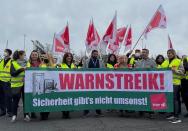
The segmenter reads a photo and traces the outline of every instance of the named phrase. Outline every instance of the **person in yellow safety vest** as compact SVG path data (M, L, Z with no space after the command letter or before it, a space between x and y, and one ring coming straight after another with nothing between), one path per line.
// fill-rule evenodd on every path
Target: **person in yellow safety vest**
M51 61L53 61L51 56L49 54L45 53L41 53L40 57L41 61L41 64L38 66L41 68L53 68L54 66L53 62ZM40 112L40 119L43 120L47 120L49 116L50 113L48 112Z
M113 54L109 54L108 59L106 64L106 68L109 68L114 69L114 65L117 63L117 59L115 55Z
M5 49L4 52L4 59L0 60L0 117L6 115L7 113L10 118L12 116L11 107L11 93L10 80L11 76L10 73L11 61L11 57L10 59L12 52L10 49Z
M63 57L63 62L62 60L61 68L66 69L75 69L76 67L74 63L73 62L73 55L70 53L65 53ZM62 118L69 119L70 117L70 112L68 111L63 111L62 114Z
M135 50L135 54L133 54L128 60L128 64L130 64L132 68L135 67L135 63L142 59L141 56L141 50L137 49ZM132 52L131 50L129 55L129 53L125 56L129 57L129 56Z
M181 60L177 58L176 53L174 49L169 49L167 52L168 59L164 61L164 62L161 67L164 68L171 68L171 69L173 73L173 88L174 92L173 90L174 96L174 110L173 115L167 118L172 123L180 123L181 121L181 119L179 119L179 114L181 110L180 92L181 90L181 78L183 74L184 76L184 70Z
M166 60L165 59L163 55L158 55L156 58L155 63L156 61L157 67L158 68L160 68L164 65L161 65L165 63L162 63Z
M181 80L181 84L182 90L181 91L181 95L187 111L188 112L188 58L185 54L182 58L183 65L185 70L185 75L183 79ZM183 116L186 118L188 117L188 113L187 113Z
M10 72L11 76L11 84L12 100L12 111L13 115L11 121L11 122L15 122L17 117L17 112L19 100L20 100L22 94L22 100L24 104L24 78L25 74L24 72L27 67L30 67L30 63L27 62L26 57L25 51L15 51L13 55L13 60L11 66ZM24 121L30 121L30 117L28 113L24 113Z

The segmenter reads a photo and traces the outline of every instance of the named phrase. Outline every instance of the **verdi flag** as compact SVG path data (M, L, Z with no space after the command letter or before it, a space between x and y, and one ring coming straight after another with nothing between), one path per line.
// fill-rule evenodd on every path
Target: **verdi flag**
M123 52L125 52L130 49L131 49L132 43L132 30L131 26L130 26L127 34L125 38L124 45L125 43L125 51Z
M113 19L107 29L104 36L103 37L100 43L100 48L101 54L106 54L107 52L107 48L110 43L114 43L116 41L117 29L117 13L116 11Z
M145 38L147 38L147 34L152 30L157 28L161 28L162 29L167 27L167 25L166 16L163 8L162 5L160 5L153 17L149 23L144 31Z
M85 45L86 43L86 48L87 54L90 54L92 50L98 50L98 46L100 41L100 38L96 29L94 25L93 18L90 22L88 29L86 40Z
M61 53L70 52L70 48L69 35L69 31L68 22L66 26L61 32L58 32L60 33L54 35L54 41L53 52L56 53Z

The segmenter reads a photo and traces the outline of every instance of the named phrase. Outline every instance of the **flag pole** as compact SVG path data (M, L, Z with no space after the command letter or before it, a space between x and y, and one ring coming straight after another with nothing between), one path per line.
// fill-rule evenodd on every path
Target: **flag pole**
M26 34L24 34L24 52L25 50L25 46Z
M152 18L148 24L145 29L136 42L132 50L134 50L140 40L144 34L149 25L156 14L159 9L162 5L160 5L154 14Z
M6 50L8 47L8 41L7 39L6 46Z

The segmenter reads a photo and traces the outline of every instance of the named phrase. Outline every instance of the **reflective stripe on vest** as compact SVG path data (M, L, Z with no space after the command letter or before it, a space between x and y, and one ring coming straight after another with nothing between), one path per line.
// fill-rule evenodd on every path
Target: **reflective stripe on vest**
M113 68L115 67L111 64L107 63L107 68Z
M61 64L61 68L63 68L68 69L69 67L67 64L63 63ZM72 69L76 68L74 64L72 62L71 66L71 70Z
M4 61L3 59L0 63L0 80L5 82L9 82L11 78L10 72L11 62L11 58L4 67Z
M172 60L170 64L169 61L170 60L166 60L162 63L161 67L164 68L172 68L172 67L176 69L177 70L178 70L180 65L181 65L181 60L176 58ZM173 85L180 85L181 83L181 79L182 77L181 76L174 73L173 74Z
M24 84L24 71L22 72L17 76L15 77L11 77L11 88L22 87ZM12 64L14 67L16 71L22 68L17 62L18 61L13 61Z

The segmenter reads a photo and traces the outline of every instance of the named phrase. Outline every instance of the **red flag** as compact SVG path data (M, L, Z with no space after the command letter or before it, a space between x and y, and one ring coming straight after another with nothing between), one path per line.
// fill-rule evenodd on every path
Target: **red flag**
M123 28L119 28L117 31L117 40L119 43L123 42L124 37L127 29L126 27L121 27Z
M63 52L64 51L64 47L62 43L61 43L55 36L54 41L55 52Z
M169 34L168 37L168 49L173 49L173 47Z
M102 54L106 54L106 50L108 45L111 43L112 43L116 42L117 38L116 40L117 30L117 13L115 13L114 17L107 29L105 35L104 35L102 40L100 44L100 49Z
M125 44L125 51L129 50L130 48L131 50L132 42L132 30L131 26L130 26L127 34L125 38L125 42L124 40Z
M68 24L67 25L64 29L65 30L63 30L54 36L54 52L57 53L61 53L70 52L69 36L69 31Z
M98 49L98 45L100 41L100 38L96 29L94 26L93 20L92 20L89 25L87 34L86 43L86 49L89 54L92 50L96 49L97 50Z
M167 23L166 18L166 16L163 8L162 5L160 5L153 17L150 22L146 28L144 32L146 38L147 34L148 33L153 29L158 28L166 28Z

